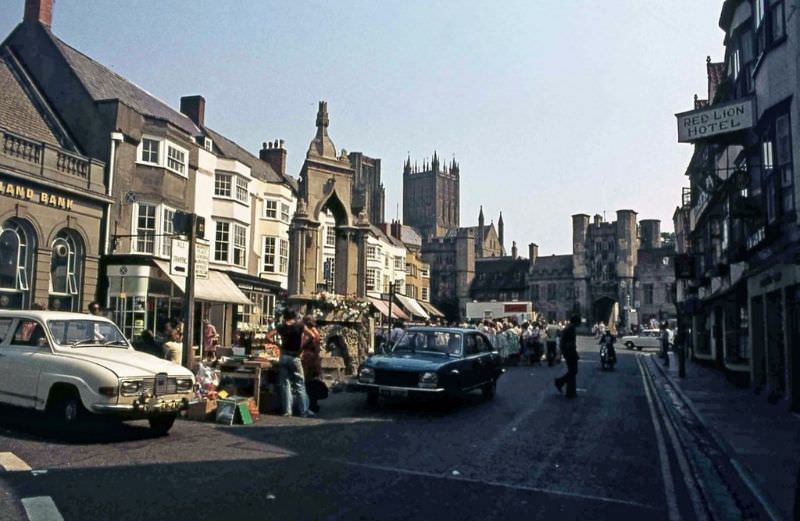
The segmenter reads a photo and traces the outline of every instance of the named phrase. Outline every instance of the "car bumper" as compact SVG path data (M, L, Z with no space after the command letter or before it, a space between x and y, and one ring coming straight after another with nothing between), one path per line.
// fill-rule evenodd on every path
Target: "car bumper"
M188 408L188 398L180 398L179 399L157 400L153 400L146 402L135 401L131 404L95 404L91 408L94 413L113 416L118 416L126 418L143 418L160 414L177 413L182 410Z
M422 395L429 396L446 392L444 388L430 388L408 387L403 387L364 383L358 382L355 386L357 391L366 392L377 392L382 395L402 397L407 396Z

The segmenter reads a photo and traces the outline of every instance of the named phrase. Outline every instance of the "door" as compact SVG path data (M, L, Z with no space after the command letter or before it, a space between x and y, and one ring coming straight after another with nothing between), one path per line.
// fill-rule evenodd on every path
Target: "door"
M499 373L500 357L493 349L491 343L484 337L482 335L476 334L476 343L478 347L479 354L481 361L481 367L482 371L481 376L481 381L485 382L493 379L497 377Z
M29 319L22 319L10 324L13 329L8 329L0 346L0 398L3 402L26 407L34 407L37 402L36 396L41 362L40 353L49 350L43 326L35 320ZM0 324L0 335L4 325Z
M461 388L467 388L474 387L484 380L483 375L486 373L483 367L484 361L481 357L480 349L478 344L479 336L473 333L468 333L464 336L463 355L463 359L461 373Z

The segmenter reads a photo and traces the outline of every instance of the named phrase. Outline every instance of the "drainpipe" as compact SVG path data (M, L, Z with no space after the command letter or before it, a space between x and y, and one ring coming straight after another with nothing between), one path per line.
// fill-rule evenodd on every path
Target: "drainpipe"
M117 145L125 140L122 132L113 132L110 134L111 144L108 168L108 176L106 186L106 196L113 197L113 186L115 171L115 165ZM103 256L109 255L110 251L109 243L110 239L110 223L111 219L113 202L108 202L104 212L104 231ZM105 301L105 307L108 309L110 302L109 292L106 290Z

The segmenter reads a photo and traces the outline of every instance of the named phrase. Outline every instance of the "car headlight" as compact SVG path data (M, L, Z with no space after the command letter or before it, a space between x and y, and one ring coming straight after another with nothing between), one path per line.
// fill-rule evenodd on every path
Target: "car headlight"
M138 394L142 390L143 382L140 380L135 380L131 381L123 381L120 386L120 391L123 396L130 396Z
M425 372L420 375L418 386L422 388L436 388L438 384L438 375L433 372Z
M190 378L180 378L176 380L176 388L177 392L188 392L192 390L193 386L193 380Z
M373 383L375 375L373 368L365 367L360 370L359 375L359 381L363 383Z

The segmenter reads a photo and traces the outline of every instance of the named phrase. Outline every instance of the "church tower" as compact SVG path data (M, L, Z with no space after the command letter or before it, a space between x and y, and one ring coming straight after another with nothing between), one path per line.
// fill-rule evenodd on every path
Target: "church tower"
M423 160L422 168L412 163L410 157L405 161L403 172L403 217L404 223L417 229L424 239L443 236L449 231L459 227L460 198L460 171L458 163L454 159L449 163L442 163L436 150L430 160Z

